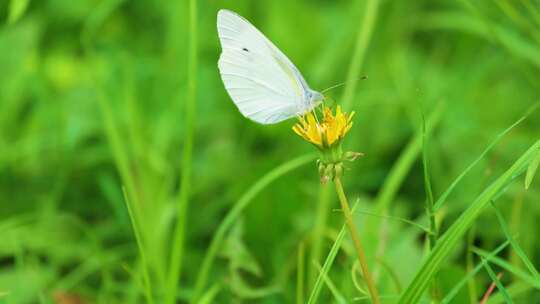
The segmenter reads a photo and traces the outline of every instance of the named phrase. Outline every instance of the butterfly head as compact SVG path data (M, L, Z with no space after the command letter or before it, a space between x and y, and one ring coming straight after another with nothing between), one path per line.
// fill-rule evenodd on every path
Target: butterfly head
M313 107L317 106L324 101L325 98L324 95L316 91L310 90L307 94L308 100L310 105Z

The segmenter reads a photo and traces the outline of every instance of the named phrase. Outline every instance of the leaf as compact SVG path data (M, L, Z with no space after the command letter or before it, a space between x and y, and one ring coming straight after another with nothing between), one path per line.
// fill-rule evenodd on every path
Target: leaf
M253 299L265 297L271 294L278 292L279 288L275 286L253 287L246 283L245 280L238 271L232 271L230 279L230 286L233 293L241 298L246 299Z
M19 20L24 14L29 4L30 0L11 0L9 5L9 9L7 22L8 24L12 24Z
M262 269L256 260L247 248L243 241L243 221L238 221L233 227L230 234L224 243L223 249L220 255L230 260L230 267L232 271L244 271L249 273L258 277L262 277Z
M230 287L232 292L240 298L249 299L262 298L278 291L277 286L254 287L247 283L247 279L244 278L244 272L258 277L262 277L262 269L247 247L243 241L243 223L240 219L234 225L228 237L225 241L221 255L229 259Z
M534 160L528 165L525 181L525 189L527 190L530 186L538 168L540 164L540 150L539 150Z

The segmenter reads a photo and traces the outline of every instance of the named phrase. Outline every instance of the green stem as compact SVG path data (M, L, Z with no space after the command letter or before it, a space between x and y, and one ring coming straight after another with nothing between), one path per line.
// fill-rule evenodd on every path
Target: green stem
M190 37L189 41L188 80L188 94L186 102L186 106L185 137L182 163L180 187L178 198L178 210L176 226L173 236L174 240L172 252L170 256L169 281L168 280L169 288L165 299L165 303L174 303L177 294L178 284L182 268L182 262L184 250L186 215L188 209L191 186L192 167L191 166L193 149L195 112L197 86L196 82L197 74L197 0L189 0L189 29Z
M334 182L336 187L336 191L342 208L349 231L355 247L359 263L371 297L372 303L379 304L380 302L379 296L373 279L371 275L367 264L367 260L362 246L361 241L354 223L348 201L344 192L340 177L335 177Z

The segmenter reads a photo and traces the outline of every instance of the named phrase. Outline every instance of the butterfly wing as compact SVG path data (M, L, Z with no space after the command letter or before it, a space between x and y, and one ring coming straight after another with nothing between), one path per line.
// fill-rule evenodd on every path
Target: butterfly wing
M306 93L311 92L304 79L292 62L259 31L245 19L233 12L226 10L220 10L218 14L217 25L219 37L222 47L222 53L219 60L218 65L223 82L230 96L242 114L248 118L262 124L273 124L310 110L309 100Z

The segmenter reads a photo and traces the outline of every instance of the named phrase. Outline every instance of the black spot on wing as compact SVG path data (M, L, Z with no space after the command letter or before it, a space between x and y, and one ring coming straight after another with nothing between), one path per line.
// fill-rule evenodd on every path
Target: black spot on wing
M248 52L250 51L246 48L242 48L243 51Z

